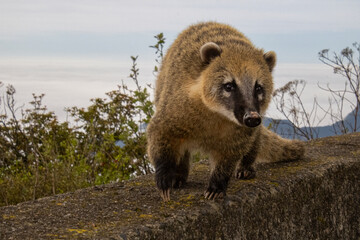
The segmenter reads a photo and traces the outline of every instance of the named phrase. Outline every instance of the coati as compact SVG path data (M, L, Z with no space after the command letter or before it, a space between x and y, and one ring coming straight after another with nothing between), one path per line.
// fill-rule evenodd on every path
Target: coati
M230 177L235 171L235 177L239 179L249 179L255 177L255 171L252 165L256 158L265 158L269 161L294 160L300 158L304 153L304 143L296 140L286 140L271 132L261 124L261 119L270 103L273 90L272 72L276 62L276 54L271 51L265 53L262 49L258 49L241 33L232 27L227 25L214 22L206 22L190 26L180 34L168 50L163 60L155 87L155 103L156 111L147 128L148 146L148 155L155 168L155 180L164 201L170 200L170 188L177 188L186 183L189 171L189 161L191 152L196 149L200 149L209 156L211 164L211 175L205 194L205 198L212 199L225 195Z

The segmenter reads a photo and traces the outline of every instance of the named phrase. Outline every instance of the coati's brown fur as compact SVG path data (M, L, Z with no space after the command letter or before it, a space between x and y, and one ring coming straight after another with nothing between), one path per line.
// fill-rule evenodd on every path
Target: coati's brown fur
M205 198L212 199L225 194L230 176L235 172L235 176L240 179L247 179L255 177L255 172L252 166L256 158L260 156L270 161L294 160L302 157L304 153L304 142L283 139L260 124L261 120L271 100L273 89L273 83L271 73L275 65L276 57L274 52L265 52L261 49L256 49L245 36L230 26L213 22L207 22L191 26L181 33L166 53L161 68L156 84L155 97L156 112L147 128L148 142L148 154L156 170L155 179L164 201L170 200L170 188L179 187L186 182L188 175L190 154L195 149L200 149L209 155L212 166L211 176L208 187L205 193Z

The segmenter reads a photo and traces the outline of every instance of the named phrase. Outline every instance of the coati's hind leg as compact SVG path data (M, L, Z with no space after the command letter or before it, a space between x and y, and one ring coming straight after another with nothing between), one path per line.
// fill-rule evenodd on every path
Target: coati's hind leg
M184 153L179 160L179 162L177 166L176 165L175 178L175 182L173 183L173 187L175 188L179 188L184 185L185 185L188 177L189 171L190 155L189 151L185 151Z
M250 152L246 155L245 155L241 161L239 161L235 171L235 177L238 179L251 179L255 177L256 176L256 172L253 166L252 166L256 158L257 153Z

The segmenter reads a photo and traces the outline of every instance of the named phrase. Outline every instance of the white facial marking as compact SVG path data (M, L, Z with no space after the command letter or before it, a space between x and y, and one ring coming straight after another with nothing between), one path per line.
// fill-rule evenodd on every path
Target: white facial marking
M210 107L210 111L211 110L218 113L222 115L228 119L236 124L241 126L241 124L236 118L233 112L229 110L222 106L219 106L215 107Z
M258 100L261 101L262 101L264 96L263 95L261 92L258 96Z
M222 92L223 96L227 98L231 96L231 92L224 91Z
M224 78L223 83L224 84L231 83L235 80L230 76L228 75Z
M218 89L216 88L218 87L214 86L212 87L210 92L212 96L216 96L217 94Z

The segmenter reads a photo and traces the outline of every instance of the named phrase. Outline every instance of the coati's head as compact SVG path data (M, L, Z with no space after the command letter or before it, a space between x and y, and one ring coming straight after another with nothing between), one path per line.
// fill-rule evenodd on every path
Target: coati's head
M208 42L201 47L200 52L200 56L205 66L205 70L201 73L201 97L204 104L210 109L224 116L239 125L244 125L248 127L255 127L261 124L261 117L265 112L271 100L273 85L272 77L271 73L275 65L276 59L275 53L271 51L266 53L262 51L249 46L237 46L220 48L216 43Z

